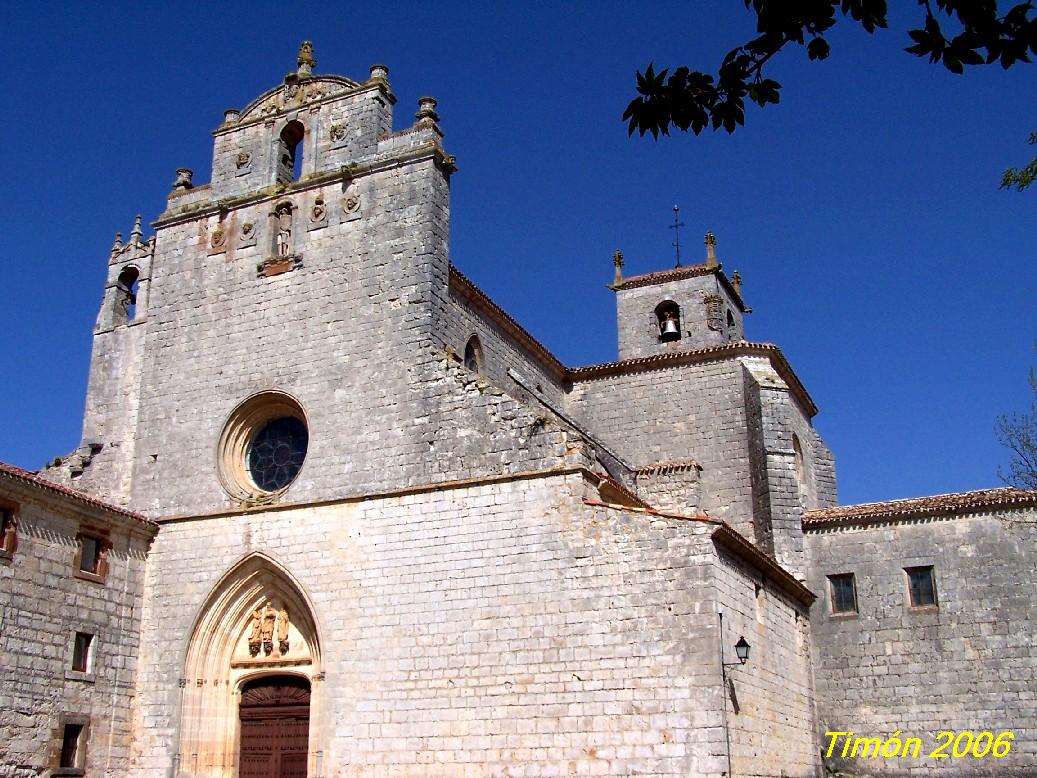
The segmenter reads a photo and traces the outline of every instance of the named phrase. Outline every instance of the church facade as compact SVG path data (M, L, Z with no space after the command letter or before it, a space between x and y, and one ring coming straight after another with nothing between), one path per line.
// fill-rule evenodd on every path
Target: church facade
M746 340L740 279L725 274L708 235L704 263L624 278L621 254L614 256L620 359L577 369L563 364L453 265L449 253L449 184L457 162L445 149L433 98L421 98L413 125L395 132L388 69L376 64L365 81L314 73L312 50L304 43L296 70L215 129L211 182L200 185L182 168L149 238L138 220L125 242L117 235L95 332L81 447L37 474L0 468L4 531L0 775L262 776L821 775L825 766L883 774L927 773L946 766L928 755L866 759L831 749L827 731L934 738L940 729L1013 731L1012 752L995 763L1000 775L1026 775L1037 769L1032 588L1037 493L999 490L871 506L838 507L833 457L810 422L818 408L777 347ZM993 760L957 759L959 774L991 774Z

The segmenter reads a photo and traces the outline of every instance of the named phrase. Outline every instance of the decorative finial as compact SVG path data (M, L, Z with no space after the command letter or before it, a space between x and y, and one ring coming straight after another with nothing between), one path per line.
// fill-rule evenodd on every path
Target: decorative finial
M704 240L707 252L706 265L707 268L714 268L718 265L715 252L716 238L712 232L706 232Z
M676 263L675 267L681 267L680 256L679 229L684 226L684 223L679 220L679 206L675 205L673 206L674 218L674 223L669 227L675 230L675 241L671 244L674 246L676 254Z
M613 285L617 286L621 284L623 279L622 276L622 268L624 264L623 255L621 251L617 249L613 255L613 263L615 267L615 273Z
M113 256L120 251L123 245L122 236L122 232L116 232L111 252Z
M142 236L142 217L138 214L135 218L135 222L132 230L130 234L130 244L137 244L141 242L140 240Z
M300 77L311 77L312 69L317 63L313 56L313 47L311 41L303 41L300 46L297 60L298 68L297 75Z
M742 279L740 274L736 269L732 275L731 283L736 293L741 296Z
M389 71L388 67L382 64L372 64L370 67L370 80L375 81L386 81Z
M435 109L437 105L437 100L432 97L425 96L418 99L419 109L414 117L420 122L427 120L434 123L439 120L439 116Z

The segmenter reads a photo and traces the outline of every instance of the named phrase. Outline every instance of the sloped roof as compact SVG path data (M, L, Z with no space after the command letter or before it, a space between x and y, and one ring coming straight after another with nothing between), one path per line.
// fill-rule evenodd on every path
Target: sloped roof
M959 515L995 509L1017 509L1037 506L1037 490L1022 490L1005 487L897 500L836 507L806 512L803 516L803 524L806 529L849 523L868 523L888 520Z
M37 474L0 461L0 476L33 486L82 504L87 505L137 521L151 528L158 529L158 524L137 513L115 506L82 492L50 482Z

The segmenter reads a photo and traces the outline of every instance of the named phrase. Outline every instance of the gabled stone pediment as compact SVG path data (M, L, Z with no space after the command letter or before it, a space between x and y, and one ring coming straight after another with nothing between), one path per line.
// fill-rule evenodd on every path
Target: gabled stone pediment
M267 118L352 91L361 86L358 82L339 76L321 76L307 79L289 79L264 93L246 106L240 113L237 123Z

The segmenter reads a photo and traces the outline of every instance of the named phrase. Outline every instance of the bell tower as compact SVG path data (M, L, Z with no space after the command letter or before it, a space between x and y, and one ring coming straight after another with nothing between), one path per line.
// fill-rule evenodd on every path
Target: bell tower
M155 236L143 241L139 219L128 245L117 239L95 340L84 440L119 457L95 458L91 470L118 489L102 491L121 504L152 514L201 512L282 500L307 501L396 484L402 455L392 445L370 446L387 429L406 430L409 420L423 417L426 402L417 379L434 359L430 346L448 283L449 180L455 159L444 151L434 98L421 97L413 125L392 132L394 97L385 65L372 65L365 81L317 72L312 44L302 43L293 72L241 109L228 109L214 132L211 182L198 184L191 169L178 169L164 210L153 223ZM401 434L398 442L415 460L429 448Z
M741 297L741 276L736 270L729 280L716 256L716 238L711 232L705 235L706 257L705 262L626 278L622 274L624 259L618 250L613 257L615 276L610 288L616 292L620 360L706 347L744 339L743 315L751 311Z

